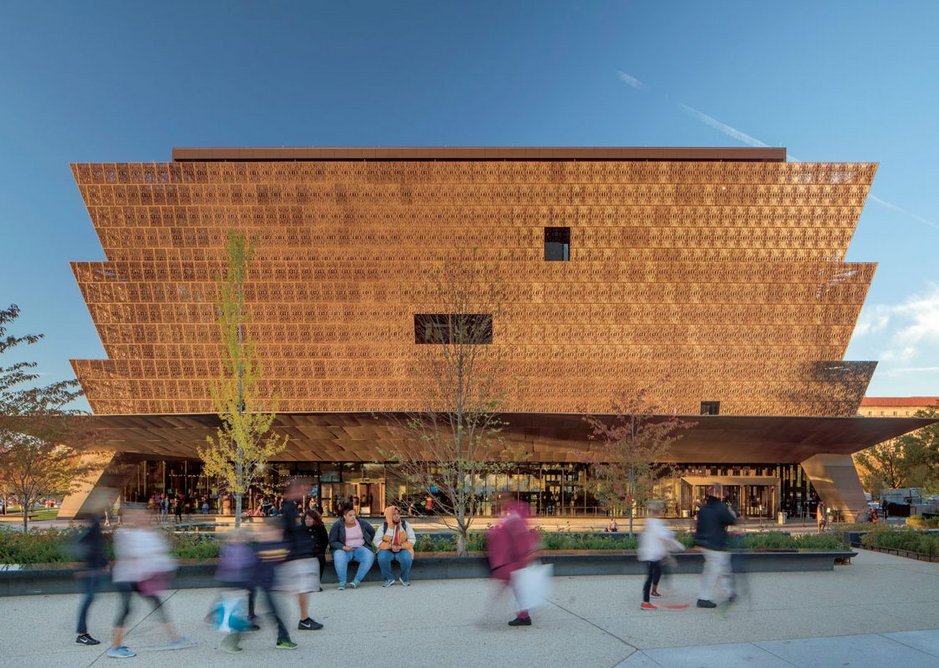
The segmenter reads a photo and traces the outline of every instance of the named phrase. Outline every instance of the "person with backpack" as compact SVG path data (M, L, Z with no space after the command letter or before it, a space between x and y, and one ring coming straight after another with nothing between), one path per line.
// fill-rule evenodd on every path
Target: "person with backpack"
M383 587L389 587L395 583L391 563L397 561L401 571L399 581L405 587L410 586L410 572L413 562L416 539L412 526L401 518L399 509L392 504L384 509L385 520L380 530L375 532L373 543L378 551L377 559L384 581Z
M90 635L87 628L87 615L96 594L99 583L105 576L109 564L105 548L105 543L101 525L101 517L96 513L91 516L88 527L78 540L76 546L76 556L80 558L84 567L77 575L84 579L85 591L79 608L76 643L88 646L97 645L101 642Z

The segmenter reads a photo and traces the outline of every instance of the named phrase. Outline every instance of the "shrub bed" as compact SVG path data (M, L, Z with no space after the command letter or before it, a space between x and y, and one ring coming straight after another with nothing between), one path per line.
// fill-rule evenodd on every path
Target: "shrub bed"
M920 529L939 529L939 517L930 517L914 516L906 518L905 522L908 527Z
M81 529L50 529L26 534L15 531L0 530L0 564L18 564L22 565L68 563L75 561L73 545ZM746 533L732 539L732 548L758 551L784 550L789 551L839 551L848 547L842 534L807 534L795 536L780 532ZM632 537L621 534L560 532L539 531L543 549L549 551L587 550L592 551L630 551L638 548L638 534ZM175 557L184 560L204 561L217 558L220 544L215 534L175 534L167 532ZM415 549L420 552L446 553L456 551L455 534L418 534ZM474 532L469 535L467 547L469 552L485 552L485 533ZM687 548L693 546L693 536L687 532L678 532L675 537ZM110 533L105 533L109 557L113 559L113 547ZM931 544L939 543L937 535Z
M864 535L861 540L862 546L868 548L900 550L931 557L939 555L939 535L933 535L924 533L911 528L899 528L880 526Z

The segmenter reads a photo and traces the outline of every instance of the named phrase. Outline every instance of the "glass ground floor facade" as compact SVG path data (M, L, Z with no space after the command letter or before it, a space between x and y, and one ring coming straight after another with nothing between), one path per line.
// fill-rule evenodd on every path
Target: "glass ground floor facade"
M710 484L721 483L723 493L743 517L774 518L780 510L792 517L813 517L819 497L799 464L677 464L666 468L655 484L654 496L664 501L668 517L691 517ZM412 516L435 511L433 497L428 501L428 490L409 484L394 464L331 462L271 462L268 476L245 497L244 507L252 510L278 497L288 479L299 477L310 482L310 496L316 496L327 514L332 515L343 502L352 502L363 516L379 516L386 504L395 502ZM493 515L492 497L499 491L508 491L530 507L533 514L543 516L622 516L628 513L625 507L607 509L602 506L595 495L596 483L591 465L584 463L524 463L485 477L481 482L483 515ZM124 500L131 502L146 502L163 493L184 498L191 511L197 512L206 501L211 512L227 512L231 507L217 481L203 474L199 460L140 460L133 465L131 476L123 491Z

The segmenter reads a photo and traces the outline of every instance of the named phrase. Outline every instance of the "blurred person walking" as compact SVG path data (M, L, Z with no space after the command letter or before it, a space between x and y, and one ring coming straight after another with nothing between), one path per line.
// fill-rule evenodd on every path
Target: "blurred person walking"
M230 653L238 653L242 651L239 644L242 631L255 630L261 628L254 623L255 613L255 590L252 582L257 558L241 529L236 529L229 534L221 548L219 558L219 565L214 578L229 588L223 591L218 602L213 608L212 618L218 625L220 631L226 634L221 644L222 649ZM248 592L247 606L243 606L245 590Z
M283 540L283 533L278 526L279 522L273 518L267 518L258 533L258 541L255 546L256 558L253 585L261 591L277 628L277 640L275 645L276 649L297 649L297 644L292 641L280 611L274 591L279 568L285 561L289 553L290 546Z
M127 511L124 526L116 531L114 542L116 561L112 571L112 579L120 593L120 605L113 629L112 644L106 655L113 658L129 658L137 654L123 644L125 630L124 625L131 609L131 598L135 592L148 601L160 619L170 640L159 649L175 650L191 646L191 641L178 633L168 616L159 595L168 585L177 563L170 555L168 544L162 535L148 526L148 516L145 510L132 509Z
M397 561L400 567L401 572L399 580L403 586L410 586L410 572L413 562L416 537L412 527L401 518L399 509L394 505L390 505L384 509L385 520L380 530L375 532L373 543L378 551L377 560L384 580L383 587L393 586L394 580L391 562Z
M320 578L319 563L315 555L315 545L300 518L298 503L303 501L305 486L300 480L294 480L289 485L281 507L283 526L283 538L289 549L286 561L278 571L277 589L297 595L299 607L299 620L297 628L301 630L321 630L323 625L309 617L309 595L320 590Z
M731 570L731 554L727 548L727 527L736 523L736 517L726 504L720 501L716 492L707 495L705 505L699 510L694 538L695 543L704 555L705 561L697 607L704 608L714 608L724 600L733 601L735 597L732 585Z
M320 581L325 569L326 560L325 556L329 543L329 539L328 532L323 521L321 512L315 508L311 508L304 515L304 526L309 539L313 545L313 553L318 562L319 567ZM318 591L322 591L321 581Z
M488 531L486 542L491 574L504 588L512 588L512 574L532 563L536 559L539 543L537 533L529 525L528 518L531 512L527 505L519 503L510 494L502 493L496 499L496 506L503 514L503 518ZM532 622L528 609L519 609L516 614L516 618L509 622L508 626L530 626ZM514 592L517 602L519 597L518 592Z
M346 503L342 509L342 515L332 526L329 534L330 546L332 550L333 561L339 582L338 589L345 590L349 562L355 560L358 564L357 574L350 584L353 589L357 588L367 574L374 562L374 555L370 547L376 531L372 525L358 518L351 503Z
M88 526L76 543L77 552L84 566L76 575L84 580L84 593L79 608L76 632L78 634L75 643L90 646L97 645L101 642L88 633L87 622L87 616L96 594L99 584L106 576L109 563L106 552L104 537L101 525L101 515L96 512L91 515Z
M674 538L674 534L661 518L665 506L659 501L651 501L647 504L648 514L643 532L640 536L637 554L637 560L647 562L647 576L642 589L643 601L639 607L643 610L654 610L658 608L650 602L650 597L660 597L658 587L666 560L670 557L670 552L683 550L684 546Z

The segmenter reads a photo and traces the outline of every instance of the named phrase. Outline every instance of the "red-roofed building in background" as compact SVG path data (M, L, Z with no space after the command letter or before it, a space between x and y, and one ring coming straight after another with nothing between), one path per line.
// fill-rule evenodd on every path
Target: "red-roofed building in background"
M939 408L939 397L865 397L860 404L859 415L867 417L910 417L915 415L918 411L930 408Z

